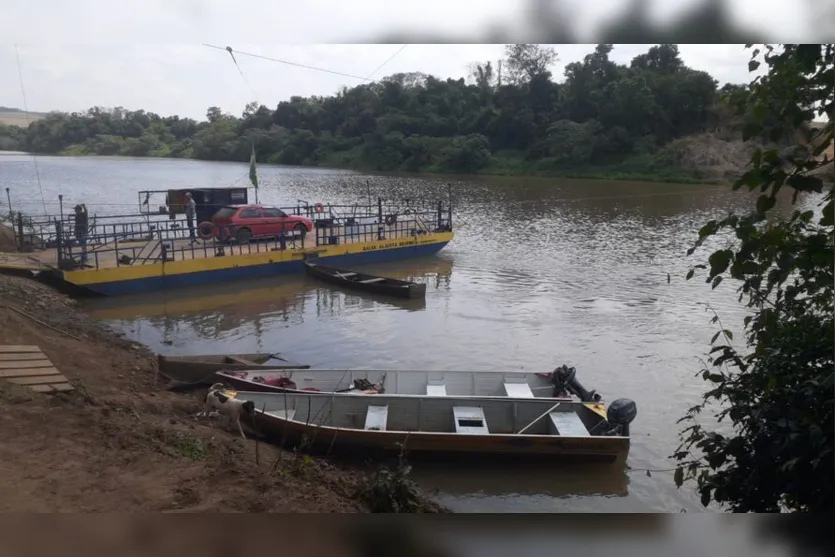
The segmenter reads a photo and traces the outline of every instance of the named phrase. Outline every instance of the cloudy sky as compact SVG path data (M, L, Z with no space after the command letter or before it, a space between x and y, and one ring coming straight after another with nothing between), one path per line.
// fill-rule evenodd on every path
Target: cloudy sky
M418 71L442 77L463 77L473 63L500 59L504 51L501 44L407 44L362 44L391 31L432 31L475 43L481 31L499 28L520 39L531 25L531 12L518 6L549 4L549 0L531 0L509 9L512 0L423 0L416 2L401 0L307 0L303 2L248 0L155 0L107 2L100 0L2 0L0 31L0 106L25 107L18 71L18 57L29 111L84 110L91 106L115 106L202 118L208 106L216 105L229 112L240 113L247 101L256 100L270 106L293 95L329 95L342 87L363 83L363 77L380 78L393 73ZM680 45L682 57L687 65L710 73L722 83L750 81L744 45ZM732 17L741 21L756 21L789 34L804 29L805 10L772 10L781 0L727 0ZM581 35L593 41L595 25L631 0L595 0L596 10L581 8L589 2L565 0L566 14ZM560 58L552 72L560 80L566 64L580 59L594 49L593 44L554 45ZM670 0L665 3L647 0L661 24L698 0ZM617 45L612 56L617 62L626 62L652 45ZM317 71L244 55L249 53L343 73L354 77ZM227 52L203 45L230 46L237 52L243 78ZM796 6L806 5L805 0L794 0Z

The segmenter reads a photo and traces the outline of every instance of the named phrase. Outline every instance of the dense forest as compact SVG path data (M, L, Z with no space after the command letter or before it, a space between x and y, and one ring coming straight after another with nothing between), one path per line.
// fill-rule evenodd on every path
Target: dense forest
M698 179L698 172L681 164L682 150L675 147L677 139L714 129L732 111L723 109L730 96L745 94L744 86L727 85L721 89L709 74L686 67L675 44L656 45L624 66L610 60L612 44L600 44L581 61L566 65L564 80L556 83L549 70L558 53L548 45L506 44L504 60L475 65L467 78L441 80L421 73L400 73L324 97L293 97L274 108L250 103L239 118L210 106L203 122L175 116L164 117L142 110L90 108L86 113L51 113L24 129L0 125L0 150L19 150L47 154L153 156L232 161L248 161L254 143L259 162L366 169L460 173L600 175L670 179Z

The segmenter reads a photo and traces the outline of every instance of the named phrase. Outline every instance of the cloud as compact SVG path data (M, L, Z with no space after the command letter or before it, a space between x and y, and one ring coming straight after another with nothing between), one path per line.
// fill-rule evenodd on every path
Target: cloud
M201 118L211 105L239 114L247 102L257 100L270 106L293 95L328 95L363 81L245 56L236 57L247 81L243 80L226 52L201 46L205 43L360 76L367 76L398 49L400 44L364 44L358 40L400 29L415 33L426 32L476 41L492 29L521 38L534 32L531 19L550 29L552 17L591 39L596 29L630 5L630 0L600 0L592 5L585 0L534 0L516 4L501 0L422 0L416 3L387 0L309 0L305 3L258 0L123 0L117 3L92 0L3 0L0 34L8 42L0 47L0 105L24 107L13 43L18 43L28 107L34 111L62 110L77 111L93 106L114 106ZM380 78L393 73L418 71L442 77L464 77L473 63L502 58L502 44L410 44L373 77ZM681 44L682 57L689 66L709 72L721 82L748 82L747 54L740 45L706 44ZM562 79L565 65L592 52L594 44L555 44L561 60L552 69L556 80ZM648 0L651 13L661 21L679 15L697 0L672 0L666 4ZM782 19L789 31L802 27L802 9L794 9L790 15L773 8L758 17L772 22ZM613 50L613 59L623 64L647 49L649 44L620 44ZM758 18L755 13L736 2L735 17ZM332 40L355 41L351 44L315 44ZM762 0L770 6L778 0Z
M218 106L227 112L240 113L247 102L256 100L271 106L294 95L330 95L343 86L355 86L363 81L240 55L236 57L246 80L242 79L227 52L198 45L122 45L18 46L29 110L37 111L59 110L78 111L94 106L122 106L129 109L143 109L165 115L175 114L202 119L208 106ZM292 45L264 46L243 44L232 46L236 50L330 69L365 77L394 53L398 45ZM379 78L399 72L419 71L445 78L465 77L470 63L501 59L503 45L409 45L374 76ZM747 82L747 55L742 45L680 45L683 60L691 67L709 72L721 82ZM0 47L0 74L13 77L0 81L0 105L23 107L13 46ZM560 60L553 68L554 78L561 81L565 66L593 51L594 44L556 45ZM645 52L650 45L617 45L611 56L616 62L628 64L635 55Z

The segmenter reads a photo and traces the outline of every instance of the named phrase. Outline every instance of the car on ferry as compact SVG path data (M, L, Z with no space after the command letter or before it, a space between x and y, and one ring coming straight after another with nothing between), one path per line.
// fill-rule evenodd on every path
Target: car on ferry
M247 205L231 205L220 208L212 217L212 233L214 237L222 241L234 238L237 243L246 243L253 239L275 238L282 234L305 233L313 231L313 222L306 217L298 215L291 215L275 207L262 205L249 204Z

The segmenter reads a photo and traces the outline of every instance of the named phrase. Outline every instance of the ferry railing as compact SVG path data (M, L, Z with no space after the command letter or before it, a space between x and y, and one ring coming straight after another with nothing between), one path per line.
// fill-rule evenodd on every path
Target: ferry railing
M451 215L444 212L443 204L410 204L406 210L400 205L379 200L377 205L326 205L319 214L325 217L312 221L313 229L305 233L289 230L270 238L262 238L240 243L235 241L235 227L211 225L211 231L204 230L201 238L198 228L207 228L205 223L194 223L196 240L190 243L190 232L186 218L172 218L168 215L159 215L157 219L149 219L147 214L134 215L90 216L86 234L76 238L74 215L56 215L25 219L19 214L16 228L25 229L26 247L29 251L57 250L56 264L62 269L85 268L103 268L275 251L363 242L375 242L414 238L428 233L451 229ZM282 209L288 215L304 215L301 205ZM316 212L309 205L305 208Z

